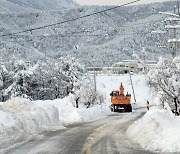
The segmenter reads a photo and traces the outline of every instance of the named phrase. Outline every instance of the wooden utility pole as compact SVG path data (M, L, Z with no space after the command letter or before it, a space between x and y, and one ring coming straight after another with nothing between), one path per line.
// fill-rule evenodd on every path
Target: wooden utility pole
M130 74L130 79L132 88L134 99L134 100L136 104L136 100L135 93L132 80L131 73L130 71L129 76Z
M170 49L171 47L173 51L172 52L172 56L173 58L177 56L177 49L179 49L180 45L180 40L178 39L177 38L177 29L179 29L180 27L178 24L178 23L180 20L179 8L179 4L177 0L178 8L178 15L176 12L176 5L174 8L174 13L162 12L159 13L164 14L170 17L164 20L167 22L169 22L169 25L165 26L165 28L170 29L172 29L173 32L172 39L169 39L168 41Z
M96 76L95 63L95 55L92 56L93 60L93 69L94 83L94 94L96 95L97 90L96 83Z

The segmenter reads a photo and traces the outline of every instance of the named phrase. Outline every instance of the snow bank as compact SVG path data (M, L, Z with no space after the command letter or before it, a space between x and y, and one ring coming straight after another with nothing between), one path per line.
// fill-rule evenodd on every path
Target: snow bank
M74 123L85 122L95 120L103 117L111 113L110 108L106 105L96 105L92 107L87 109L86 107L80 104L79 107L80 108L75 108L75 102L74 97L73 95L69 95L69 96L62 99L52 100L54 101L49 100L43 101L36 101L33 103L39 106L53 106L57 108L59 113L59 119L63 125L74 124Z
M84 122L101 118L110 113L110 109L106 105L104 106L98 105L88 109L81 105L78 109L74 107L73 95L71 95L63 99L52 100L40 101L31 101L26 99L18 98L14 98L6 102L0 104L0 152L2 152L6 149L11 145L15 143L24 141L30 139L28 138L34 135L34 134L41 133L45 131L52 131L65 128L66 125L75 123Z
M39 107L35 105L33 105L31 101L26 99L19 98L15 98L13 99L8 101L0 105L0 146L2 149L7 147L15 142L28 139L30 135L48 130L53 130L59 128L60 128L60 122L58 116L58 111L55 107L51 106L47 107Z
M127 133L132 139L142 145L142 147L147 148L145 149L152 150L158 152L175 152L179 151L180 153L180 117L175 116L170 112L163 109L159 109L154 107L149 110L142 118L135 122L128 128Z
M5 113L7 112L0 111L0 118L1 116L0 121L1 127L2 125L5 126L10 126L14 124L15 122L15 121L13 117L10 113Z

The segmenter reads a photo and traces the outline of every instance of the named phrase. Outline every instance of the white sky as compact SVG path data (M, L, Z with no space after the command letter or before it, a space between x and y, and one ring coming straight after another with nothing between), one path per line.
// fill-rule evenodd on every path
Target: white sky
M135 0L73 0L75 1L81 5L119 5L133 1ZM159 2L170 1L175 1L173 0L140 0L140 2L135 3L138 4L143 4L155 2Z

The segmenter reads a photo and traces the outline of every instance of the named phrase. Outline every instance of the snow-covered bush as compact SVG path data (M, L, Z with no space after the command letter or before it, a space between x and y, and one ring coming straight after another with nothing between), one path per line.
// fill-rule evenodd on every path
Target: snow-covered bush
M165 101L165 103L168 103L172 110L176 112L176 113L180 111L179 110L178 108L180 104L179 102L180 98L180 57L177 57L172 60L171 60L164 58L160 58L155 70L151 70L148 74L149 80L150 85L154 87L157 92L161 95L161 101L163 102L163 106Z

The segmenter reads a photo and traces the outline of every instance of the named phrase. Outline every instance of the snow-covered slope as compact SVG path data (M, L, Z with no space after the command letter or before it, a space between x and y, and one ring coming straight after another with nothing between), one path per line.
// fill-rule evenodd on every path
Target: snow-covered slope
M9 12L14 11L12 12L23 11L27 11L27 9L18 5L16 5L13 3L9 2L6 0L1 0L0 3L0 11L1 13L5 12Z
M4 12L8 12L13 11L11 12L28 11L32 11L30 12L37 10L61 10L73 8L78 6L78 4L72 0L1 0L0 3L0 9L1 13Z
M47 28L34 31L27 33L23 33L19 35L3 37L0 37L1 42L0 51L7 53L15 53L17 56L34 59L34 53L37 57L35 58L44 57L43 55L58 56L70 54L81 59L87 63L88 60L91 66L92 64L92 55L96 57L95 61L96 65L108 65L118 61L121 59L125 59L132 58L133 51L138 52L143 45L148 52L147 58L152 59L156 59L162 52L165 56L169 54L164 36L150 34L152 30L163 28L161 21L162 15L158 14L159 11L165 11L170 10L175 5L171 2L168 3L156 4L119 8L115 10L67 23L61 24ZM0 13L0 34L6 34L19 31L23 29L28 29L64 21L68 19L76 18L83 15L88 14L105 9L104 7L82 7L77 9L71 9L68 11L32 11L27 13L7 14ZM157 48L158 43L167 48ZM37 4L40 1L36 1Z
M38 9L42 10L55 9L60 10L66 8L66 9L68 8L72 8L76 6L77 6L77 2L76 4L73 0L6 0L16 5L18 5L22 7L29 8Z
M0 51L5 53L7 58L7 53L13 53L20 57L35 59L33 55L36 55L36 58L43 57L46 55L55 56L60 56L70 54L81 59L87 64L88 63L92 64L92 56L96 57L95 61L96 65L109 65L120 60L132 58L133 51L137 52L143 48L140 47L144 46L148 52L147 58L152 59L157 59L162 54L167 55L171 53L167 50L166 37L168 36L152 34L151 31L164 28L164 27L161 21L163 16L157 12L162 11L172 10L174 3L170 2L169 3L124 7L104 13L74 21L61 24L47 28L41 29L27 33L23 33L15 36L0 37L1 44ZM71 9L67 11L33 11L24 13L0 13L0 35L20 31L24 29L34 28L75 18L101 10L106 9L103 7L97 7L82 7L75 9ZM157 48L158 43L166 48Z

